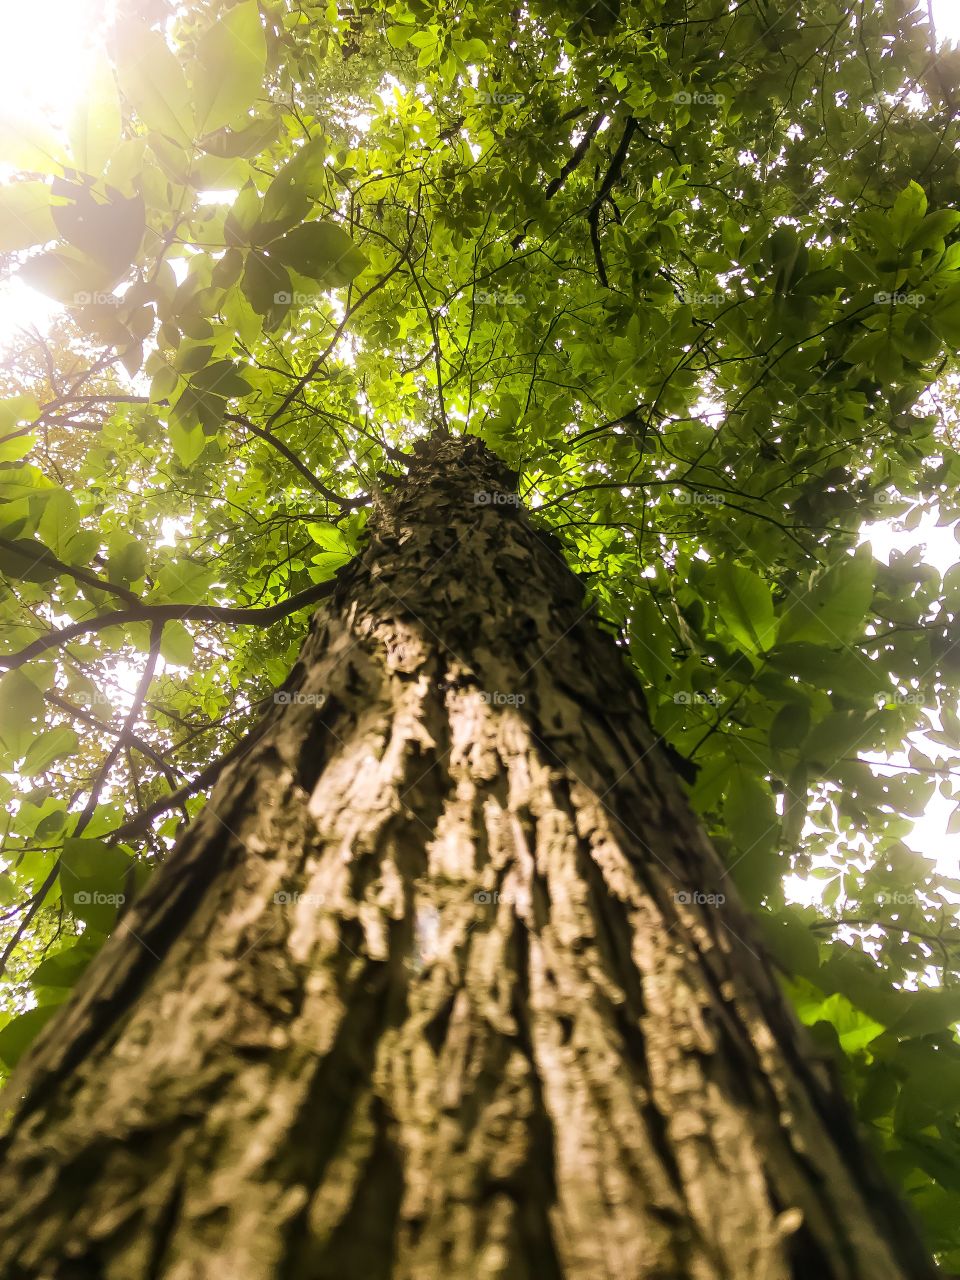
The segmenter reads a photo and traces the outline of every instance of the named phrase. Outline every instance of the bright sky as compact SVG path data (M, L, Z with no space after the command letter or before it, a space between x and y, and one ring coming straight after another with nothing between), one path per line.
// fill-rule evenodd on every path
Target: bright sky
M0 117L16 120L40 116L65 129L73 107L82 99L102 27L114 9L114 0L0 0ZM13 278L0 288L0 343L19 326L35 324L42 328L58 308L56 304Z
M64 127L75 104L82 99L100 34L114 7L115 0L0 0L0 116L29 119L38 115ZM889 524L874 527L868 532L876 554L886 556L893 546L903 549L924 542L926 559L942 571L959 558L952 528L938 529L931 523L923 523L913 532L899 533ZM919 851L936 858L942 870L953 875L960 873L960 836L945 836L946 821L953 805L936 794L910 842ZM35 324L42 329L57 306L15 279L0 287L0 343L19 326ZM960 2L956 0L931 0L939 39L960 43Z
M934 20L938 35L941 40L949 40L955 43L960 43L960 6L956 0L932 0L932 8Z

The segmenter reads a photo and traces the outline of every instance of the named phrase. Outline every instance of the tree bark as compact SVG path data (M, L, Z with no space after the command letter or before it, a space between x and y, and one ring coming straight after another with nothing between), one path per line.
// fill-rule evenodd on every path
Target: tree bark
M790 1013L751 924L647 728L641 697L612 640L590 621L581 585L517 503L515 477L476 440L435 437L418 445L416 465L377 500L366 551L341 573L334 596L315 616L285 696L247 757L235 763L13 1079L0 1168L0 1277L7 1280L715 1280L920 1280L936 1276L907 1213L877 1173L831 1076Z

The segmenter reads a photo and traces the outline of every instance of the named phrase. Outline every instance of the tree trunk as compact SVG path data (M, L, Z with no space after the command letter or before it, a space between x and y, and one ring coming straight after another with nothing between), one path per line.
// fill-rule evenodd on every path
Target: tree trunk
M828 1071L799 1030L728 879L653 743L638 691L611 641L587 619L582 587L518 505L514 476L477 441L434 438L417 446L417 464L377 502L368 549L341 574L334 598L319 612L265 733L228 774L14 1078L0 1175L0 1278L11 1280L683 1280L918 1280L936 1275L904 1210L876 1173Z

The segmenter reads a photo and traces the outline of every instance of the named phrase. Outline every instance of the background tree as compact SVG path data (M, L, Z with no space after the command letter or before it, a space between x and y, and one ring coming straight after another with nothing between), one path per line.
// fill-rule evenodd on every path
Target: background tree
M903 842L935 789L952 799L958 745L955 569L942 578L914 552L877 561L859 531L871 519L957 516L949 373L960 335L954 58L936 54L924 18L901 5L804 4L776 13L759 3L605 7L363 6L241 4L189 4L173 23L164 4L123 8L89 98L65 139L38 123L2 131L2 158L17 174L0 192L0 243L26 281L64 303L70 329L18 358L0 414L0 538L7 673L0 682L9 814L2 876L8 1013L0 1053L11 1066L83 970L221 770L255 744L260 713L289 677L312 606L361 545L370 504L408 471L413 441L438 432L480 435L514 471L539 528L588 585L596 617L634 668L653 728L671 754L739 892L755 910L800 1016L841 1060L845 1086L943 1262L959 1269L956 883ZM782 880L789 871L827 881L819 908L787 903ZM933 724L892 776L865 761Z

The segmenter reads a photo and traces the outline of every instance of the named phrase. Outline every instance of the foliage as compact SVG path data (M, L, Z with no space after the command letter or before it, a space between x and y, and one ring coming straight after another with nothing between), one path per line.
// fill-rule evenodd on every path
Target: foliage
M5 637L0 699L7 827L0 884L8 982L0 1054L9 1065L68 991L137 886L200 804L221 756L242 739L294 661L310 602L356 547L370 494L416 435L438 428L479 433L521 473L523 494L578 571L645 688L650 712L741 891L757 910L801 1016L838 1056L860 1113L946 1264L960 1271L957 883L903 842L933 794L960 799L950 761L960 749L960 567L941 576L915 552L876 559L860 531L873 521L958 520L952 360L960 342L956 53L934 54L924 19L899 0L644 4L445 4L194 0L176 13L154 0L122 9L87 99L65 136L40 121L0 122L0 250L24 280L64 305L64 319L11 351L0 407L0 607ZM819 906L799 907L783 891L787 873L825 882ZM895 770L871 768L867 753L897 753L920 728ZM116 612L122 620L94 629L76 625Z

